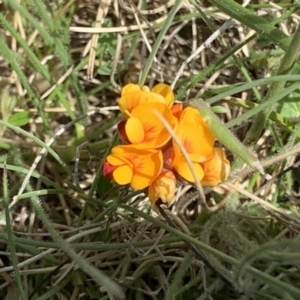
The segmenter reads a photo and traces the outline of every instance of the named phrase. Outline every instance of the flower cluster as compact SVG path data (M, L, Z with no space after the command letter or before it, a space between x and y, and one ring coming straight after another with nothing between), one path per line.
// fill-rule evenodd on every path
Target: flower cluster
M103 169L104 176L112 178L119 185L129 185L136 190L148 188L148 196L153 207L159 198L164 204L169 205L174 197L177 180L183 179L193 184L195 180L187 163L177 144L173 140L169 131L163 123L162 118L166 121L186 151L189 157L198 178L203 186L214 186L227 178L230 169L230 165L222 148L214 147L215 138L197 110L190 107L183 108L182 104L174 104L174 95L170 87L164 84L159 84L150 89L146 86L141 87L134 84L127 84L122 90L118 105L125 119L118 124L119 134L124 143L113 148L111 152L106 158Z

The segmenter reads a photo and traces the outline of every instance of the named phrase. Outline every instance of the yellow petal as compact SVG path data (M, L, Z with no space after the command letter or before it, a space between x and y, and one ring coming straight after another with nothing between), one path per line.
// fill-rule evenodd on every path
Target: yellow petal
M150 90L148 86L144 86L140 88L142 89L140 90L144 91L149 92Z
M195 182L195 180L187 163L184 159L182 156L182 158L178 164L174 165L174 167L177 172L181 177L190 182ZM204 174L204 172L202 166L198 163L192 163L196 174L199 181L203 178Z
M118 183L120 185L125 185L130 183L132 179L133 174L133 170L127 165L123 165L116 168L113 172L113 177L117 184Z
M168 206L169 206L174 198L175 194L176 186L176 180L175 176L173 172L168 170L169 171L162 171L161 173L157 178L149 187L148 192L148 196L151 203L152 207L154 207L157 200L159 199Z
M172 90L170 86L169 86L165 84L161 83L152 88L151 91L152 92L162 95L165 99L165 103L167 106L171 107L174 101L174 95Z
M145 135L143 125L138 118L132 117L130 117L127 121L125 125L125 129L126 135L130 143L135 144L142 143L145 137Z
M141 89L139 85L130 83L130 84L125 85L122 89L121 92L121 94L122 96L126 94L126 93L140 91Z
M165 100L164 97L159 94L155 93L150 91L151 92L141 92L144 93L140 96L143 98L144 103L161 103L165 104Z
M202 184L206 186L214 186L225 180L228 176L230 172L230 164L228 160L226 158L224 150L220 148L216 147L215 146L213 155L210 160L207 161L202 164L203 166L204 172L205 174L202 180Z

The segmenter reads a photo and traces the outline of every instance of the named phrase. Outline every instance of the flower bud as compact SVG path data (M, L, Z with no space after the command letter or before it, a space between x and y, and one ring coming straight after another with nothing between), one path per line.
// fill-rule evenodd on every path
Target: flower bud
M170 205L175 195L176 185L176 180L175 176L173 172L168 170L163 170L160 174L155 180L149 187L148 192L148 194L152 207L154 207L157 200L161 199L162 202L168 206Z

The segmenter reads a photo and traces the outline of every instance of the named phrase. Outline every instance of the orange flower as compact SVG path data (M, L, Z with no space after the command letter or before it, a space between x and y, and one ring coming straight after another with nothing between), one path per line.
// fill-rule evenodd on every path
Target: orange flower
M124 115L126 117L128 117L133 108L141 104L148 103L163 103L170 107L174 101L174 94L169 86L161 83L155 86L151 90L146 86L140 87L134 84L128 84L122 88L121 97L118 101L118 103L120 110Z
M149 186L156 178L160 173L163 165L163 161L162 152L159 150L148 150L138 149L131 145L125 145L121 146L117 146L112 149L111 154L107 156L106 161L104 165L103 172L104 176L110 176L114 179L117 184L121 185L125 185L130 184L133 189L138 190L143 189Z
M177 125L178 121L172 114L169 108L165 104L159 103L146 103L133 108L129 118L125 122L121 122L118 129L121 136L130 143L141 149L154 149L159 148L165 145L171 138L169 133L162 122L158 117L157 114L161 115L170 125L174 130Z
M203 165L204 173L205 174L201 182L203 186L214 186L227 179L228 176L230 172L230 164L228 160L226 158L224 150L220 148L216 147L213 150L213 156L207 161L202 164Z
M160 174L155 180L149 187L148 192L149 199L151 203L152 207L154 207L157 200L161 198L162 202L168 206L170 205L175 195L176 185L176 180L175 176L173 172L168 170L163 170Z
M175 132L179 140L187 152L195 170L198 179L201 180L204 176L204 171L200 163L201 163L209 159L213 153L213 146L216 139L196 109L188 107L182 111L177 128ZM179 175L188 181L193 182L195 181L185 159L176 143L173 140L174 157L173 166Z

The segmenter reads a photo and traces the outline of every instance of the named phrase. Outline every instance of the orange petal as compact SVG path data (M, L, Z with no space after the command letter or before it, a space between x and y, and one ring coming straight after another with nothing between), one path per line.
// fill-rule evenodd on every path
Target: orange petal
M183 110L183 103L178 103L174 104L171 108L171 111L174 116L178 119L179 119L181 114Z
M171 138L169 133L157 115L158 114L162 116L174 130L177 125L177 120L171 113L170 109L165 104L159 103L146 103L138 106L133 109L131 115L139 120L143 126L145 135L144 139L137 147L145 149L147 148L150 149L159 148L165 145Z
M205 174L202 180L202 184L206 186L214 186L225 180L228 176L230 172L230 164L228 160L226 158L224 150L220 148L216 147L215 146L213 155L211 159L207 161L202 164L203 166L204 172Z
M147 187L154 181L161 171L163 163L163 159L162 154L160 150L147 150L139 149L131 145L124 145L120 146L117 146L112 149L111 153L106 159L119 165L114 171L113 176L116 182L120 184L125 184L130 183L131 187L136 190L143 189ZM129 170L132 170L132 176ZM126 165L126 168L122 167ZM128 181L130 177L130 181Z
M145 134L143 125L138 118L132 117L130 117L127 121L125 125L125 129L126 135L130 143L135 144L142 143L145 137Z
M131 148L127 146L123 146L119 145L121 146L116 146L112 148L111 153L111 155L117 156L123 158L121 159L125 159L125 157L130 157L130 154L129 154L131 150Z
M160 95L152 92L146 91L142 91L138 90L140 91L136 91L125 93L118 101L118 103L120 110L125 116L126 117L130 116L131 111L136 107L142 104L150 102L157 103L164 103L165 99Z
M174 150L172 146L172 144L168 144L168 146L164 147L163 151L163 155L164 167L166 169L172 169L173 165L174 157Z
M110 165L107 161L106 159L105 162L103 164L103 168L102 173L104 177L106 177L111 178L112 174L112 173L115 169L116 167L112 165Z
M133 176L131 184L132 188L137 190L146 188L155 180L161 171L163 164L163 159L161 151L155 150L151 151L149 150L143 155L141 155L135 158L133 162ZM145 151L147 150L142 150Z
M175 142L173 140L172 146L173 152L171 157L172 161L172 165L174 168L174 166L179 164L181 159L183 158L183 156L179 148Z
M113 155L108 155L106 159L109 164L113 166L117 166L124 165L126 163L126 159L125 161L124 158Z
M126 143L128 143L128 140L125 129L126 120L121 121L119 122L117 127L118 129L119 136L123 142L124 141Z
M165 104L170 107L171 107L174 101L174 95L172 90L170 86L169 86L165 84L161 83L156 85L151 89L151 93L152 92L162 95L165 99Z
M145 99L143 98L142 94L147 92L136 91L132 91L134 92L129 92L123 95L122 96L118 101L118 104L121 112L127 117L128 117L132 109L140 104L145 103Z
M176 134L180 140L190 157L193 162L201 162L205 161L212 155L215 138L211 131L201 117L199 113L196 109L190 107L186 107L182 112L176 132ZM174 147L178 147L175 144Z
M120 185L125 185L130 183L132 179L133 175L133 171L128 165L124 165L116 168L113 172L113 177L116 183L117 183Z
M174 167L177 172L181 177L190 182L195 182L195 180L187 163L184 159L183 156L178 163L179 164L174 165ZM199 181L204 177L204 172L202 166L198 163L192 163L196 174Z

